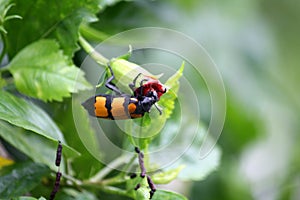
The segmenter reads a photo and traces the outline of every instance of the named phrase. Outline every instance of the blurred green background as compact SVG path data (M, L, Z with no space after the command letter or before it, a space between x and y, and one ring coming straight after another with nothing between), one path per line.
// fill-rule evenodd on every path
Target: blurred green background
M300 138L299 133L300 93L298 88L300 84L300 1L293 0L281 1L276 0L226 1L172 0L168 1L121 1L108 7L99 15L100 21L92 26L100 30L105 30L105 34L111 35L127 29L149 26L156 26L174 29L192 37L206 49L216 64L224 80L227 96L227 109L226 120L223 132L218 142L223 152L221 165L218 170L210 175L204 181L192 183L177 182L169 186L174 190L184 193L192 200L236 200L258 199L257 200L289 199L293 200L300 199ZM204 112L204 118L209 119L209 112Z

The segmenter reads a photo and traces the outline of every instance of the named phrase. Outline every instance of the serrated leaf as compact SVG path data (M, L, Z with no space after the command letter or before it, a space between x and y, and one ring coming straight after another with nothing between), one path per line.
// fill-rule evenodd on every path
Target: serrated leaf
M169 118L173 111L175 103L175 99L177 98L177 94L179 89L179 80L183 73L185 63L183 62L181 66L177 72L167 80L168 81L164 84L168 89L168 91L163 95L158 103L160 106L164 107L164 111L166 119L167 118Z
M69 64L68 59L64 56L57 43L53 40L40 40L26 47L15 56L9 65L8 69L12 73L17 89L21 92L29 96L41 99L45 101L50 100L54 100L61 101L63 97L69 97L71 93L75 93L81 90L89 89L90 85L84 78L84 73L78 68L73 65Z
M8 122L16 126L29 130L42 136L56 143L59 139L64 145L66 143L61 132L59 129L49 116L42 109L30 102L26 101L0 89L1 102L0 100L0 119ZM75 150L65 145L64 153L69 157L73 157L79 154ZM10 136L5 133L4 129L0 129L3 131L4 138ZM30 143L26 145L31 145ZM9 131L9 129L6 130Z
M186 200L188 199L180 194L174 192L163 190L157 190L153 196L152 200Z
M25 1L21 0L14 0L16 6L11 9L11 12L19 15L24 18L21 20L16 20L8 21L6 25L7 30L10 34L8 36L8 53L11 58L24 47L33 42L40 39L49 38L57 40L63 49L65 54L70 58L72 58L74 52L78 48L76 44L78 39L78 32L80 23L84 20L90 22L95 21L96 17L94 16L99 10L99 2L96 0L79 0L75 1L71 0L57 1L39 1L37 4L36 0L29 0Z
M10 172L10 173L5 175L0 178L0 194L1 198L11 198L19 196L27 193L40 183L40 179L41 180L43 176L48 175L51 171L48 167L42 164L34 163L24 163L26 164L18 165L14 166Z

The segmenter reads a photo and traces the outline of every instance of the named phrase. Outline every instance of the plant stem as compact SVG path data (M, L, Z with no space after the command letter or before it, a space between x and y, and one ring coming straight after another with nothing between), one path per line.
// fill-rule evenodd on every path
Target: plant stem
M102 55L96 51L95 50L82 36L79 36L79 42L82 47L95 61L101 65L106 66L109 61L109 60Z
M122 172L120 175L124 177L125 175L126 177L126 174L133 162L136 158L136 155L133 155L131 159L130 159L128 163L127 161L127 164L123 167Z
M90 182L98 182L100 181L108 174L113 170L119 166L125 163L126 159L126 157L125 156L121 156L119 157L113 161L104 168L99 171L96 175L89 179Z
M81 186L84 188L89 188L98 189L110 194L120 195L130 197L132 198L132 195L126 190L121 189L113 186L109 186L103 185L96 183L86 183Z
M100 42L108 38L110 36L106 34L105 33L98 30L92 27L87 24L83 23L84 24L81 24L79 28L80 32L82 35L83 36L88 38L94 41L99 42Z
M69 175L65 174L63 174L63 178L64 178L72 182L77 186L81 186L83 184L82 181L75 178Z
M132 194L131 196L129 192L128 194L128 191L120 189L115 187L109 186L102 186L104 187L99 187L99 189L107 193L118 195L126 196L128 197L132 197Z

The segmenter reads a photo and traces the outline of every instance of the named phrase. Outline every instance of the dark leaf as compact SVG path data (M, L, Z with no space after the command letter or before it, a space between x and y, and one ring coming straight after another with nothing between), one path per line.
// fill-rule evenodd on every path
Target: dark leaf
M7 31L10 33L8 37L9 51L9 56L13 57L16 53L29 44L37 40L47 38L56 39L64 50L64 53L70 57L77 48L76 44L78 39L78 32L79 26L82 20L89 21L94 21L95 19L94 15L99 9L97 0L79 0L75 1L71 0L59 1L45 1L29 0L25 1L21 0L14 0L16 6L11 9L12 12L22 16L23 20L12 20L7 23Z
M42 164L34 163L24 163L26 164L22 164L14 166L10 172L0 178L0 194L1 198L11 198L19 196L27 193L40 183L40 179L41 180L43 176L47 175L50 173L50 169L46 166Z

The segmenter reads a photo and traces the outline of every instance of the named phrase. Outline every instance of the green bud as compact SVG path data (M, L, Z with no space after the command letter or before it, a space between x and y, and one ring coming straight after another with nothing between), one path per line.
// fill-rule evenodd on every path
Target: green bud
M136 78L141 72L142 76L139 76L136 83L139 84L141 80L145 78L144 76L149 76L155 78L159 78L159 77L152 74L140 66L134 63L128 61L124 59L112 59L110 62L111 67L114 73L116 84L123 92L130 93L132 92L128 86L128 84L132 83L134 78ZM109 76L111 76L110 72L108 71Z

